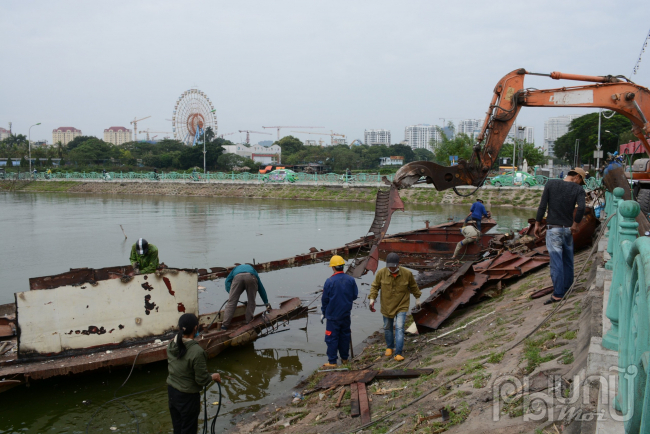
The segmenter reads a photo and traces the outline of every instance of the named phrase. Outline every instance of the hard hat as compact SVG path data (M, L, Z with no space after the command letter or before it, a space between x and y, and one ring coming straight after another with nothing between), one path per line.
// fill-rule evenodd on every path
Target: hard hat
M342 257L338 255L334 255L331 259L329 265L330 267L339 266L345 265L345 261Z
M142 255L147 254L148 250L148 243L146 239L140 238L136 243L136 249L138 254Z
M386 261L387 267L391 267L393 268L398 266L399 265L399 261L400 259L398 254L396 253L389 253L387 256Z

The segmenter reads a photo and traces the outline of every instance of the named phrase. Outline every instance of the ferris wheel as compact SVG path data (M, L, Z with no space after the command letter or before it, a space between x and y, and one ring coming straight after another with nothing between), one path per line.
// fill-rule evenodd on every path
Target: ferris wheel
M189 146L195 145L201 138L207 128L211 126L216 138L217 134L217 125L216 112L212 103L205 93L195 88L186 91L178 98L174 108L172 119L172 130L174 134L174 138L181 141Z

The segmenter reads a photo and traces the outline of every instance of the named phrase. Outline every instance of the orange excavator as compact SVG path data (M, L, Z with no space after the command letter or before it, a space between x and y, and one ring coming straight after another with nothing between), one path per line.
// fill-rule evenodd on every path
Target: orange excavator
M497 84L481 131L478 136L474 151L469 161L462 159L456 165L448 167L431 162L421 161L412 162L402 166L395 176L393 183L398 188L406 188L416 183L425 182L434 185L438 192L452 188L459 194L455 187L465 185L482 186L497 158L500 150L521 108L525 106L534 107L588 107L609 109L625 116L633 123L632 131L641 141L646 151L650 156L650 145L646 137L650 134L650 91L646 88L636 84L622 76L592 76L569 74L554 72L548 74L528 72L524 69L517 69L504 76ZM558 80L562 79L596 83L579 86L542 90L524 88L524 79L526 75L546 76ZM636 160L633 168L639 202L643 203L645 197L650 204L650 159Z

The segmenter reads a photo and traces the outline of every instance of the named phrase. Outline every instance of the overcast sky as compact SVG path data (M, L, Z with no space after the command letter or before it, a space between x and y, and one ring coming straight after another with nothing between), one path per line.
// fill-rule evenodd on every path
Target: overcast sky
M522 67L535 72L557 71L592 75L619 74L630 76L650 26L650 1L573 0L528 2L524 1L195 1L1 1L0 13L0 127L12 121L14 132L27 134L29 126L39 121L43 125L32 128L32 139L52 140L51 131L60 126L74 126L85 134L101 137L108 126L126 126L135 117L152 116L138 126L140 130L171 131L171 114L179 94L195 85L209 96L217 111L219 135L243 129L271 132L273 136L251 135L251 142L275 138L275 130L262 130L262 125L322 126L346 135L349 141L363 138L364 129L390 128L394 144L404 139L404 127L418 123L441 124L443 118L457 122L457 118L484 118L495 83L510 71ZM544 119L561 114L586 113L583 109L522 108L517 124L534 126L537 145L542 145ZM526 87L551 88L576 83L527 76ZM650 87L650 56L647 52L633 81ZM245 136L238 133L227 137L237 142ZM300 139L319 138L302 134Z

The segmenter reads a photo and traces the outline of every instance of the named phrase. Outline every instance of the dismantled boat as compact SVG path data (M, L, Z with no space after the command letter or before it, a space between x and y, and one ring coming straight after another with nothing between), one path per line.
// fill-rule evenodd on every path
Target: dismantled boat
M3 341L0 358L0 391L34 380L81 373L113 367L149 364L166 359L166 346L176 333L178 318L183 313L195 313L200 319L200 336L196 341L213 358L227 347L241 345L254 341L261 335L274 332L281 323L306 315L307 308L303 307L299 298L287 299L276 309L258 314L250 324L245 323L245 306L238 306L228 332L220 330L223 311L204 314L198 314L198 275L196 270L165 268L150 274L135 274L130 266L96 269L75 269L63 274L29 279L30 291L15 293L15 303L1 306L0 337Z

